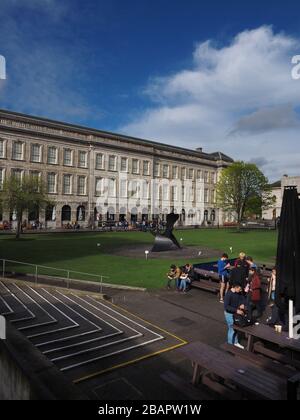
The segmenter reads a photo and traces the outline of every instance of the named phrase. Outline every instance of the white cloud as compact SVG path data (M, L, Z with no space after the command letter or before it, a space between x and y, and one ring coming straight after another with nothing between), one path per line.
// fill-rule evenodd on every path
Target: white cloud
M274 33L271 27L264 26L257 29L244 31L236 36L229 45L218 47L210 40L196 46L193 56L193 64L190 69L185 69L175 74L150 80L144 92L153 100L153 106L125 126L120 128L124 132L134 135L191 147L203 146L209 152L220 150L233 157L245 160L252 160L261 157L268 157L268 162L263 168L271 178L280 177L282 173L291 171L299 174L300 147L298 142L299 120L294 109L300 105L300 81L293 80L291 76L291 57L300 51L300 40L283 33Z

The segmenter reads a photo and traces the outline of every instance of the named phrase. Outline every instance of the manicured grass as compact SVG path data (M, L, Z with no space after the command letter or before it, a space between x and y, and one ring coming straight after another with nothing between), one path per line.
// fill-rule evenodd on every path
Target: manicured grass
M153 238L150 233L132 232L110 232L106 233L47 234L24 235L21 240L17 241L11 236L6 235L0 236L0 249L2 258L59 268L67 269L94 274L102 274L110 277L109 282L113 283L144 287L151 289L162 287L165 283L165 275L171 263L184 264L186 260L173 261L169 260L154 260L136 259L112 255L113 249L134 244L153 244ZM264 231L238 232L229 229L211 230L199 230L177 231L176 236L184 239L184 244L216 249L229 253L229 248L233 246L233 258L242 250L261 263L274 264L276 251L277 233L273 231ZM22 267L18 267L18 271L22 272L27 271ZM197 259L190 262L200 262L205 260ZM95 280L97 279L85 277L86 279ZM101 246L97 247L98 242ZM47 274L51 274L48 270Z

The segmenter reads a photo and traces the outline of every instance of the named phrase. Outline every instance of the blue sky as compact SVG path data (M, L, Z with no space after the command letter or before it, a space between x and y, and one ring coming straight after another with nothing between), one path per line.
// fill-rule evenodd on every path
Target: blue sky
M293 1L230 1L110 0L0 0L0 52L7 60L7 81L0 80L0 107L17 111L133 135L192 148L202 146L209 152L220 150L235 158L255 161L273 180L285 173L300 175L300 150L298 141L300 96L300 81L291 80L291 57L300 53L300 5Z

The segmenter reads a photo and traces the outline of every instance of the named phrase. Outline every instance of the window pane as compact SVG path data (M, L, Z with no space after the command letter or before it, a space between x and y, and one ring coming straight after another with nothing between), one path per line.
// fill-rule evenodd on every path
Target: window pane
M172 173L172 177L173 179L177 179L178 169L176 166L174 168L173 166Z
M0 158L4 158L5 157L4 148L4 140L0 140Z
M41 149L40 145L32 145L31 150L31 161L34 162L40 162L41 160Z
M127 181L125 180L121 180L120 183L120 197L125 198L127 198Z
M86 152L84 152L80 151L78 157L79 155L79 167L86 167L87 165L87 156Z
M49 147L48 150L48 163L51 164L56 164L57 162L57 149L54 147Z
M128 170L128 159L126 158L121 158L121 171L123 172L127 172Z
M14 142L13 145L13 159L18 160L22 160L23 158L23 143L19 142Z
M82 176L79 176L78 179L78 195L85 195L86 193L86 178Z
M64 152L64 165L67 166L72 166L72 151L69 149L65 149Z
M143 164L143 174L145 175L149 175L149 163L148 161L144 161Z
M71 194L71 175L64 175L63 182L63 193L66 194Z
M116 169L116 157L114 156L109 156L109 171L115 171Z
M139 173L139 161L137 159L133 159L132 164L133 165L132 168L132 172L136 174Z
M96 178L95 188L95 192L96 196L102 196L104 192L103 189L103 178Z
M116 180L114 179L109 179L108 182L108 192L110 197L115 197L116 193Z
M168 178L169 174L169 167L168 165L164 165L163 168L163 176L164 178Z
M52 173L49 173L47 179L48 193L56 193L56 175Z
M96 156L96 169L103 169L103 154L99 154L99 152Z
M160 167L159 163L155 163L154 170L154 176L158 177L159 175L160 177Z

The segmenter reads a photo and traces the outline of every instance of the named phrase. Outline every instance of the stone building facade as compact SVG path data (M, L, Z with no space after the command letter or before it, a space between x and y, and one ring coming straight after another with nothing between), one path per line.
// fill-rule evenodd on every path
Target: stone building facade
M216 185L220 171L232 163L232 159L220 152L210 154L204 153L201 149L191 150L154 142L31 116L0 110L0 186L7 175L13 174L21 179L25 174L40 177L46 183L49 195L56 205L44 211L32 211L23 217L30 223L38 220L44 226L51 228L59 228L68 223L77 222L82 226L94 226L103 220L118 221L126 219L129 223L143 220L164 219L167 213L173 210L180 215L180 223L184 225L223 224L223 214L216 206ZM14 212L12 208L10 214L2 212L1 217L2 221L14 221Z
M272 193L275 200L274 205L267 210L263 211L263 218L267 220L275 220L280 217L281 211L284 192L285 187L292 186L296 186L299 194L300 194L300 176L291 177L285 174L281 179L281 180L272 184Z

